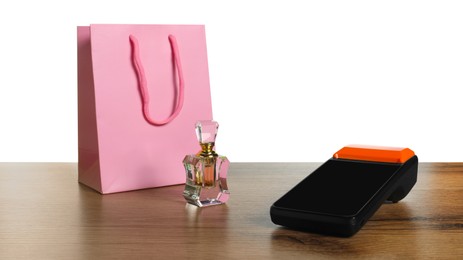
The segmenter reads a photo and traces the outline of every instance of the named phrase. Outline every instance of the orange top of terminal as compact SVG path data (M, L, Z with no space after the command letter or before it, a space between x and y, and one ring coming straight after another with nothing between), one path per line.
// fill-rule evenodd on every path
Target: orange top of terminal
M370 146L364 145L349 145L344 147L338 151L333 155L333 158L357 160L370 161L380 162L397 163L403 163L415 155L415 154L412 150L408 148L392 147Z

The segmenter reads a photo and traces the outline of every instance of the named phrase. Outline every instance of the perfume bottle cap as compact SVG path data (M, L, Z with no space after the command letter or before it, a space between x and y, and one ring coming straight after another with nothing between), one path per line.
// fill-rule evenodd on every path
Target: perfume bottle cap
M198 140L201 144L210 143L215 143L215 141L219 125L216 121L209 120L206 120L202 121L198 121L196 124L196 132Z

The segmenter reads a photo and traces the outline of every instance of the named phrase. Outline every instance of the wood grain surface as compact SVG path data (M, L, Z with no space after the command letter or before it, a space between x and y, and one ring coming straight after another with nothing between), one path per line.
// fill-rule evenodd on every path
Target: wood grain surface
M463 163L420 163L417 184L406 198L397 204L384 204L357 234L350 238L337 238L291 230L274 225L270 220L269 209L272 203L316 168L321 163L232 163L229 175L230 201L225 205L201 209L186 204L182 196L183 185L106 195L102 195L77 183L77 166L73 163L0 163L0 259L215 259L279 259L370 258L405 259L440 258L463 259Z

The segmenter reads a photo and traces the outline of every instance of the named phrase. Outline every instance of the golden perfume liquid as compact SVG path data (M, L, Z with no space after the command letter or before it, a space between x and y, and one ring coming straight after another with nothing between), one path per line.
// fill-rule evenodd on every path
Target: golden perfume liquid
M218 155L214 149L218 127L218 123L214 121L199 121L196 125L196 133L202 150L195 154L186 156L183 161L186 174L186 183L183 195L188 203L201 207L223 204L228 201L230 195L227 184L227 174L229 166L229 160L224 156Z

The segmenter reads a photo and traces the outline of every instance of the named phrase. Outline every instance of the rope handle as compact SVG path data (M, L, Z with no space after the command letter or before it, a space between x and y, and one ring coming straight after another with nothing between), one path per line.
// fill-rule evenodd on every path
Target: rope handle
M131 43L132 49L132 59L138 79L139 87L141 94L142 99L143 113L146 120L151 124L157 126L161 126L166 124L170 122L176 118L180 112L183 106L184 98L184 81L182 68L179 56L178 48L175 36L169 35L168 37L174 58L176 68L178 73L179 85L177 93L176 102L176 106L172 114L168 118L159 121L154 119L150 116L149 108L150 98L147 83L145 71L141 61L140 56L139 46L137 38L133 35L129 35L129 39Z

